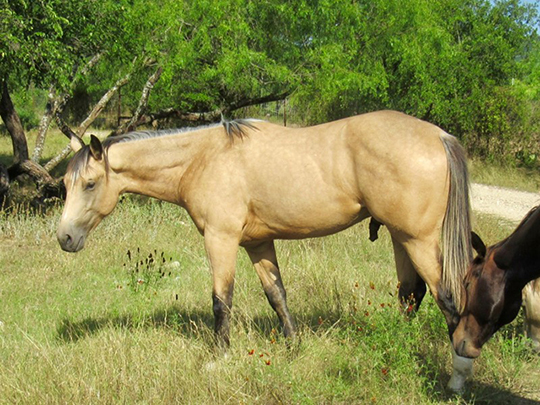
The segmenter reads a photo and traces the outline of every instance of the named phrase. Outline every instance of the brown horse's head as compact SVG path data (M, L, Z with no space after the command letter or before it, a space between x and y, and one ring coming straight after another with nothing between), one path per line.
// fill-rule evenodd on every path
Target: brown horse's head
M522 301L522 295L521 291L524 285L522 274L523 264L521 258L516 258L515 240L511 240L512 236L497 244L486 248L479 236L473 233L472 243L477 254L470 266L464 280L465 305L459 323L452 336L454 348L458 355L464 357L475 358L480 355L482 347L496 331L513 320L518 314Z
M71 137L71 147L76 153L70 162L64 179L67 195L65 204L57 233L59 243L63 250L70 252L77 252L83 248L88 233L96 227L102 219L112 211L117 203L120 191L114 184L109 173L106 153L100 141L92 134L90 145L86 146L81 139L75 136Z

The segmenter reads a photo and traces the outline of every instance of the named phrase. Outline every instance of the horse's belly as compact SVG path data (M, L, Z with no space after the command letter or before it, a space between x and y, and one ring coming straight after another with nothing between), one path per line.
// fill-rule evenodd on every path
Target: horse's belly
M336 201L331 203L303 206L284 206L274 209L261 208L251 211L243 233L243 242L270 239L298 239L323 236L335 233L347 228L365 218L369 215L362 210L360 203Z

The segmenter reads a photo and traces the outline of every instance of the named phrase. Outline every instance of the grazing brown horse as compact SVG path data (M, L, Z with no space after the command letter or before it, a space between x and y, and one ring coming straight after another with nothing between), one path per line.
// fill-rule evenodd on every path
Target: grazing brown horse
M465 277L465 291L464 308L459 323L452 337L454 348L458 355L471 358L479 357L482 347L493 334L500 328L515 319L522 304L522 291L527 284L540 276L540 209L536 207L529 212L511 235L500 242L487 248L479 237L473 233L472 244L478 254L472 263Z
M292 129L257 120L236 121L187 131L138 132L107 139L102 143L94 136L87 147L76 137L70 141L76 153L69 165L65 178L67 197L57 234L60 245L65 251L76 252L83 248L88 233L113 210L121 194L126 192L142 194L180 205L186 209L203 237L213 276L213 306L216 334L222 343L229 345L229 320L232 303L236 258L239 245L245 248L254 265L268 299L278 316L286 336L293 337L295 329L288 307L274 247L274 239L297 239L329 235L347 228L369 217L386 226L392 237L402 302L420 304L428 286L446 318L451 334L457 323L462 279L472 256L470 245L470 214L466 160L462 149L455 138L433 125L398 112L384 111L362 115L308 128ZM472 366L470 361L454 356L454 376L449 385L454 389L460 389Z

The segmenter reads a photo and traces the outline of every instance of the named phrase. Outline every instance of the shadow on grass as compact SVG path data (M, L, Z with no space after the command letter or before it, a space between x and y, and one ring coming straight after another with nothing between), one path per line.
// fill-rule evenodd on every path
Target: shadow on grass
M62 320L57 328L57 339L64 342L75 342L95 334L104 329L127 329L156 328L169 329L189 338L196 338L209 335L213 337L214 319L211 311L192 311L188 312L175 306L171 306L142 316L136 316L132 314L114 315L110 314L100 317L91 317L78 321L73 321L66 318ZM315 332L326 329L339 319L339 315L315 312L298 320L300 324ZM273 314L256 316L245 322L263 336L269 336L277 330L281 331L277 317ZM232 318L234 322L235 315L233 314Z
M57 337L60 341L67 342L75 342L93 335L105 329L125 329L129 330L145 328L156 328L169 329L191 338L200 337L206 335L210 335L213 330L213 318L210 312L194 312L188 313L173 306L169 308L161 310L142 316L135 316L131 314L117 315L106 315L102 317L91 317L78 321L73 321L69 319L63 319L57 329Z

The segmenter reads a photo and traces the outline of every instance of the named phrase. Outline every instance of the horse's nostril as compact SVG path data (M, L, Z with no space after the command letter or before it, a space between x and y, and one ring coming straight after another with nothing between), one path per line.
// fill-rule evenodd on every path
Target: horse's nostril
M466 343L466 339L465 340L464 338L459 346L459 353L460 353L464 354L465 352Z
M73 243L73 239L71 235L67 233L62 233L58 235L58 241L61 246L64 250L69 250Z

